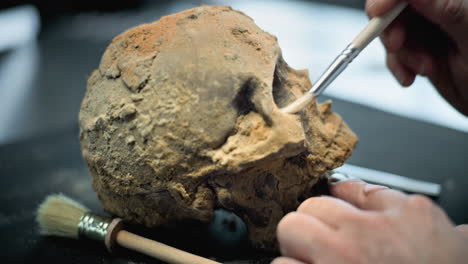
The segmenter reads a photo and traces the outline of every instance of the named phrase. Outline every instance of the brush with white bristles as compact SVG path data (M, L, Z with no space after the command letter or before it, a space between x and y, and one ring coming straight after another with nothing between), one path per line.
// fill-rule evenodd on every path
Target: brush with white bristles
M117 245L136 251L172 264L221 264L212 260L201 257L137 235L126 231L122 229L123 225L121 219L117 218L113 219L101 216L93 213L83 205L61 194L57 194L48 196L43 203L38 207L36 219L38 223L41 234L79 239L85 238L99 241L104 243L110 252Z

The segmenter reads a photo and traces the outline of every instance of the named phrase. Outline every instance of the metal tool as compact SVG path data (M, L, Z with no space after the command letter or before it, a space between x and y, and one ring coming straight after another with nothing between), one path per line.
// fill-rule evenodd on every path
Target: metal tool
M401 2L383 16L374 17L352 42L341 53L331 64L327 69L314 84L308 92L289 105L281 109L282 112L292 114L298 112L311 102L313 98L320 95L344 70L353 60L371 41L379 36L383 31L402 11L407 6L407 2Z
M391 188L411 193L429 195L427 196L438 197L441 192L441 185L439 184L423 181L413 179L390 173L361 167L348 164L344 164L344 165L334 170L331 176L337 179L358 178L370 183L387 186Z

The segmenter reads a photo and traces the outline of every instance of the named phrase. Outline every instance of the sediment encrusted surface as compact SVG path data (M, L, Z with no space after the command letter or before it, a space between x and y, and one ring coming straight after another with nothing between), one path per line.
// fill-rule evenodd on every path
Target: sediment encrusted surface
M154 23L141 25L131 29L116 37L105 51L98 69L91 74L79 116L82 153L93 179L93 186L106 210L128 221L152 227L187 219L210 221L214 209L221 207L233 211L246 222L252 243L259 248L275 248L275 226L285 213L295 209L302 200L310 196L316 182L326 171L341 165L350 155L357 141L356 137L339 116L331 111L329 102L320 105L314 102L298 115L283 114L279 108L293 101L311 86L307 71L291 69L282 58L276 38L257 27L251 18L229 7L203 6L164 17Z

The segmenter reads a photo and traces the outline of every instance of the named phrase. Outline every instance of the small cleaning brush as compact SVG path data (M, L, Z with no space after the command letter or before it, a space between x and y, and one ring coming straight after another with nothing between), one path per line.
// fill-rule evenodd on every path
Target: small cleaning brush
M36 219L40 229L40 234L47 235L80 239L84 238L104 242L107 249L111 252L114 250L116 245L139 252L171 264L221 264L215 261L192 254L161 243L134 234L123 230L123 223L121 219L117 218L113 219L95 214L79 203L61 194L49 195L38 208Z
M385 30L390 23L405 9L408 3L403 1L394 6L390 11L383 15L372 18L366 26L355 38L338 56L329 66L314 84L310 90L289 105L280 110L284 113L293 114L298 112L312 102L314 98L318 96L332 83L359 54L366 47Z

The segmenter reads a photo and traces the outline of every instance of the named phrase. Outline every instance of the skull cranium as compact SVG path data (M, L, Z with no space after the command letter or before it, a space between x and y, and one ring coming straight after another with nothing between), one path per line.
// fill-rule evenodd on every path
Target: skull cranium
M87 91L80 110L80 137L83 155L93 179L93 186L106 210L129 221L144 224L151 227L183 219L210 220L214 209L220 207L233 211L246 222L251 240L256 247L269 248L275 245L275 226L284 214L296 208L310 193L318 179L327 171L341 165L352 152L357 139L340 117L331 111L330 103L318 104L314 102L298 115L285 114L278 110L306 91L311 85L306 71L298 71L290 68L282 58L276 38L257 27L249 17L228 7L203 6L164 17L158 21L133 28L115 38L106 50L99 67L89 78Z

